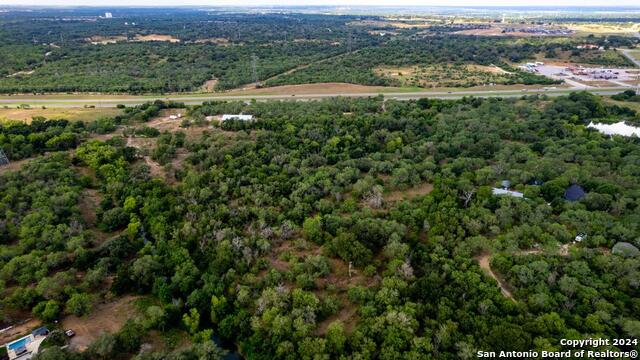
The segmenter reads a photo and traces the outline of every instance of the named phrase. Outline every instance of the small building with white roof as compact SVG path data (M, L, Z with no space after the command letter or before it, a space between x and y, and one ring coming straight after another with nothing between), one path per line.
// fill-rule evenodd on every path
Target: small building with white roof
M520 198L524 198L524 194L520 192L508 190L508 189L497 188L493 188L492 190L492 194L497 196L504 195Z
M252 115L238 114L224 114L220 117L222 122L229 120L251 121L254 119Z

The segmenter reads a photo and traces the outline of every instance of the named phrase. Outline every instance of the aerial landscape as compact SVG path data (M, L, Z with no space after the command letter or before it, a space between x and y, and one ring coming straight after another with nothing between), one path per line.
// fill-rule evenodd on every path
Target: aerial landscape
M227 5L136 0L130 2L45 0L0 5L0 360L381 359L637 359L640 335L640 4L584 2L583 6L516 5L412 6L385 2L386 6L241 4Z

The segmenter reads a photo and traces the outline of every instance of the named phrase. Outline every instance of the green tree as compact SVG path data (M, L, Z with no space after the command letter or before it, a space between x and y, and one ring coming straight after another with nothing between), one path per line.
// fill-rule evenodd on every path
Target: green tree
M344 330L344 324L340 321L333 321L327 328L326 338L328 347L333 353L338 354L342 354L345 344L347 339Z
M191 308L188 314L184 314L182 318L183 323L186 327L189 333L193 335L197 332L200 324L200 315L196 308Z
M44 321L50 322L56 320L59 316L61 312L61 307L57 301L53 300L45 301L39 303L34 307L32 311L34 315L35 315Z
M323 243L323 237L322 218L318 215L310 218L305 219L303 226L303 230L305 237L311 241L321 244Z
M108 333L101 333L98 337L88 348L88 352L98 359L108 360L113 358L117 351L117 340L115 335Z
M74 293L69 299L66 304L66 311L77 316L83 316L87 314L91 311L92 307L92 303L90 295L83 293Z

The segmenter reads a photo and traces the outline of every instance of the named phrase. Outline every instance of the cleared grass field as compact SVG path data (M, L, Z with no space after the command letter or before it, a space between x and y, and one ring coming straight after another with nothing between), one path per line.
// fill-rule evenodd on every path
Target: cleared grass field
M378 75L397 80L404 86L408 86L428 88L449 87L459 87L468 88L474 86L485 84L506 84L512 81L512 74L498 67L494 66L443 64L436 64L432 65L420 65L400 68L386 67L377 68L375 71Z
M624 101L618 101L614 100L609 97L604 97L605 101L608 103L615 105L627 107L632 109L640 113L640 103L636 102Z
M621 35L634 36L640 29L640 25L638 24L603 23L581 23L577 24L570 24L568 27L576 32L576 36L586 36L590 34L605 35Z
M629 55L638 61L640 61L640 50L633 50L628 52Z
M50 119L64 119L72 121L85 121L94 120L103 116L108 117L114 116L122 113L122 109L112 108L83 108L48 108L44 109L40 108L23 109L15 108L0 108L0 121L11 120L17 120L29 122L35 117L41 116Z
M582 65L597 65L611 67L633 67L633 64L626 59L621 52L611 49L603 51L597 50L583 50L578 55L574 54L572 50L560 51L556 51L554 58L547 57L546 53L540 53L536 54L536 60L550 64L557 63L570 63Z

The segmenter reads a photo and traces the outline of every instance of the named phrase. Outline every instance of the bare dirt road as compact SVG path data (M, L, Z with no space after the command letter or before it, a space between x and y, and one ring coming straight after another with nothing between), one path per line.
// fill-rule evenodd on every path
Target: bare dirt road
M480 267L490 276L495 279L503 295L508 298L515 301L513 296L511 292L506 284L492 269L490 265L491 254L487 253L480 255L475 258L479 263Z

